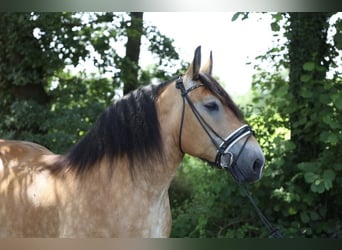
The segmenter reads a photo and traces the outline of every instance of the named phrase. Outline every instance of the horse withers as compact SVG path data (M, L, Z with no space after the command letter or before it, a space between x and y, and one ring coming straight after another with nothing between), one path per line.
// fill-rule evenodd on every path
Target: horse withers
M212 76L212 55L205 65L201 68L201 52L199 46L195 52L193 61L184 75L161 84L142 87L125 96L108 107L98 118L92 129L64 155L56 155L44 147L34 143L22 141L0 140L0 236L7 237L169 237L172 223L168 193L168 188L185 153L205 160L221 168L229 169L236 181L243 183L257 181L261 177L265 159L261 149L256 140L250 127L244 123L243 115L227 93Z

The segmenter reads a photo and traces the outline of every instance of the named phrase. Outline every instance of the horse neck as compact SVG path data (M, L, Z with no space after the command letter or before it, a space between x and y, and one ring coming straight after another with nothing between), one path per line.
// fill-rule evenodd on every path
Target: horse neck
M164 153L166 165L168 170L171 175L174 175L184 155L181 151L179 147L179 135L180 121L182 106L182 102L181 97L178 90L175 86L175 82L170 84L161 92L156 100L156 104L162 139L164 147Z
M159 95L156 100L156 105L160 127L160 131L163 147L163 159L149 164L154 167L144 167L145 162L134 162L142 165L133 167L135 170L133 179L130 170L133 168L129 164L128 155L115 160L112 162L107 159L102 160L99 167L94 172L90 171L87 175L88 183L97 183L95 186L99 185L101 189L106 190L112 189L113 193L118 189L125 187L133 192L142 192L159 194L168 189L170 184L176 173L178 167L183 157L178 145L179 122L181 105L181 98L178 91L172 83L165 88ZM175 99L178 95L179 100ZM114 163L114 167L110 166ZM112 173L109 172L112 168Z
M140 163L143 165L137 167L133 175L130 170L129 161L124 158L112 162L105 159L100 162L98 167L94 169L80 178L71 178L79 184L76 186L81 186L83 190L86 189L88 193L108 192L109 194L114 194L125 189L127 193L135 193L141 195L145 194L150 195L154 195L157 197L163 192L167 191L171 182L175 175L176 171L181 159L175 161L174 157L165 156L165 162L156 162L153 169L146 171L144 169L144 163ZM111 164L115 164L115 168L111 168Z

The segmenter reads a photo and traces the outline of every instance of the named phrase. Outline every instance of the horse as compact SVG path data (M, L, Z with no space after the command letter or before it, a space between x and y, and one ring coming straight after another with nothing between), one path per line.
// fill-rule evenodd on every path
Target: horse
M62 155L54 154L46 148L33 142L9 140L0 140L0 237L49 237L72 238L101 237L150 238L169 237L172 225L168 190L185 153L200 158L217 167L229 170L235 180L241 183L255 182L261 178L265 161L263 153L250 126L246 124L242 113L224 89L212 75L213 60L211 51L207 62L201 66L201 46L195 50L193 61L183 76L175 77L159 85L153 84L141 87L114 102L101 113L94 125L87 134L66 153Z

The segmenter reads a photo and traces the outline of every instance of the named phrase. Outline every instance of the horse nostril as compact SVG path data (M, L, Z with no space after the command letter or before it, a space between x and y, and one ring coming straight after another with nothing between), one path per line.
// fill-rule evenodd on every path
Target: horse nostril
M253 167L253 171L259 173L263 165L263 161L259 160L261 159L256 159L254 162Z

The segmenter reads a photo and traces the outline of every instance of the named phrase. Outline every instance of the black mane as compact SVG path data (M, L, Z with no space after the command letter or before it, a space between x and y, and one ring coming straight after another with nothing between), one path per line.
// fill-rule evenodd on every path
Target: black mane
M151 171L158 161L164 164L164 152L160 129L155 103L156 98L162 89L176 79L176 78L157 86L151 85L139 88L112 104L104 111L100 115L91 130L76 144L71 149L67 154L62 157L60 161L56 163L52 169L53 172L60 173L64 170L75 172L78 176L91 170L105 157L110 161L111 165L110 171L115 169L115 159L126 157L129 164L129 170L133 178L139 166L143 167L145 172ZM212 77L206 74L200 74L199 79L209 90L220 98L224 104L228 106L239 119L243 121L243 114L220 84Z
M115 168L114 159L124 157L129 161L131 175L134 175L136 168L142 165L146 168L152 169L156 161L163 161L163 146L160 132L160 128L155 103L155 99L160 89L169 83L165 83L158 86L149 85L135 90L109 106L105 111L101 113L92 129L76 144L70 150L57 165L55 170L59 172L64 169L63 166L79 175L93 169L99 161L106 157L111 163L111 169Z

